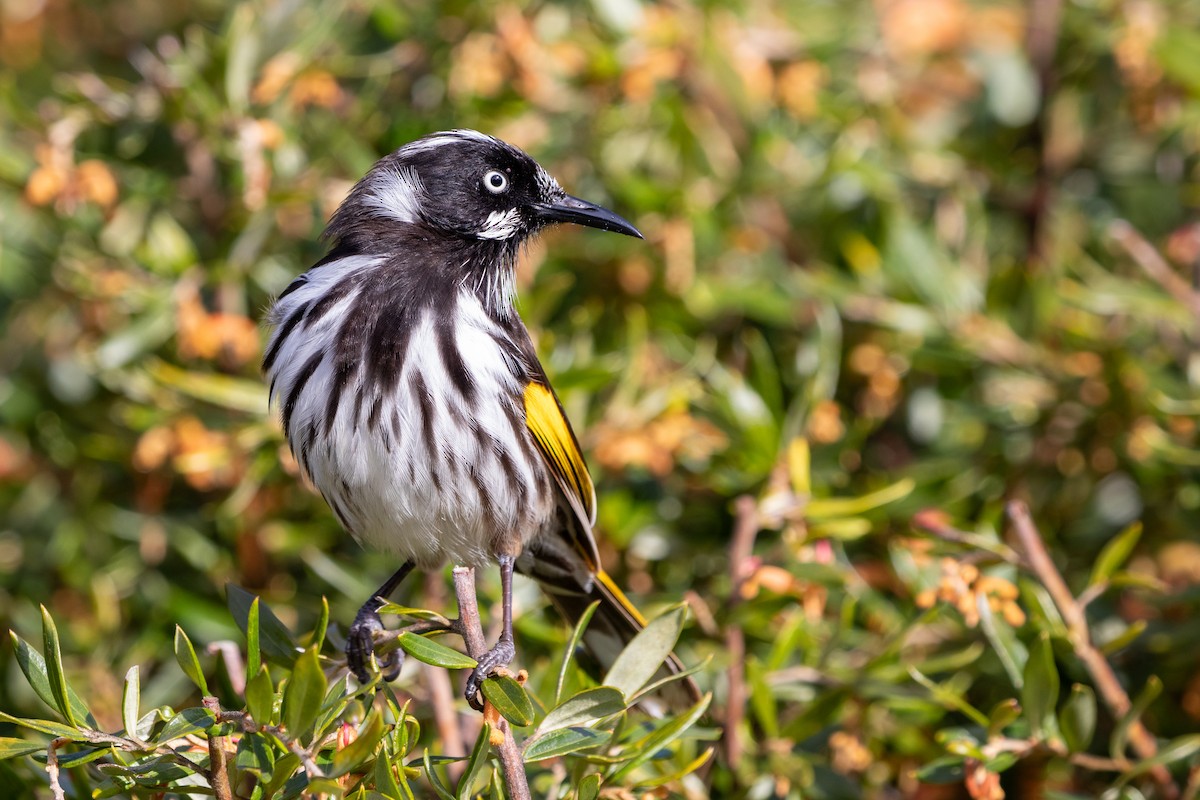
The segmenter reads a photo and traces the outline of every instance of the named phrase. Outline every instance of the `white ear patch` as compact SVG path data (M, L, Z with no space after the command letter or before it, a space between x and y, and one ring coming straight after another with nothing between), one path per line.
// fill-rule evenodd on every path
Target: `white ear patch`
M415 223L419 218L419 211L424 189L419 177L412 167L392 167L381 170L369 180L364 205L378 210L380 215L406 223Z
M476 232L476 237L484 239L502 240L512 237L520 227L520 218L517 208L504 211L497 211L490 213L482 228Z

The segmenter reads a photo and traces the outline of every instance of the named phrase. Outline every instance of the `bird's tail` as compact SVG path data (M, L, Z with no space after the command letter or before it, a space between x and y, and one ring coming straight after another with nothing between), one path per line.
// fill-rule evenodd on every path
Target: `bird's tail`
M585 664L597 679L602 679L624 648L646 625L646 621L608 575L601 568L593 571L581 554L563 539L547 536L545 541L536 543L517 561L517 571L536 580L568 623L574 626L593 602L600 601L582 636L584 647L595 663ZM692 706L700 699L700 692L689 677L665 684L655 694L671 708L678 711ZM652 679L653 683L684 671L684 666L672 653Z

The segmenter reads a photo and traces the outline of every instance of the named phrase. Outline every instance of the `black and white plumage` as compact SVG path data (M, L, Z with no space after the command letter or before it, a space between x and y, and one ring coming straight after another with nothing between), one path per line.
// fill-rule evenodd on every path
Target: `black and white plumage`
M377 162L335 212L324 234L333 244L329 254L286 288L269 312L274 330L262 364L290 446L299 464L344 526L363 546L395 556L403 565L377 595L387 596L411 568L500 563L505 593L505 633L468 682L467 696L474 706L479 680L511 659L511 576L514 568L539 580L561 612L574 621L594 599L602 601L584 641L604 666L645 623L601 568L592 536L596 498L578 444L514 306L516 261L522 244L549 223L572 222L640 237L634 226L611 212L566 194L550 175L521 150L473 130L437 133L405 146ZM348 655L352 671L365 680L374 630L381 628L374 598L363 607L350 631ZM691 698L696 689L687 681L675 686ZM663 669L679 671L674 659Z

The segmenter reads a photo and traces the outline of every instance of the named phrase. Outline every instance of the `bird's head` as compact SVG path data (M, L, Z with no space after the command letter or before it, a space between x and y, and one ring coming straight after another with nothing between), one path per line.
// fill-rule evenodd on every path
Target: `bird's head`
M631 223L607 209L567 194L552 176L520 149L487 135L466 129L433 134L408 144L380 160L354 188L332 219L326 235L337 239L366 229L379 236L390 226L417 226L427 232L468 242L502 243L514 251L525 239L551 223L569 222L641 238L641 234Z

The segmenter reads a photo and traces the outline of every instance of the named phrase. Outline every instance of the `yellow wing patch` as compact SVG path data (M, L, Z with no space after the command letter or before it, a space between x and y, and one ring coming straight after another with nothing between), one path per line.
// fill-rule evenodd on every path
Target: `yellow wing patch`
M529 383L524 393L527 426L531 432L564 490L574 495L580 506L586 513L589 525L595 520L595 493L592 481L574 435L557 399L547 386L537 383Z

